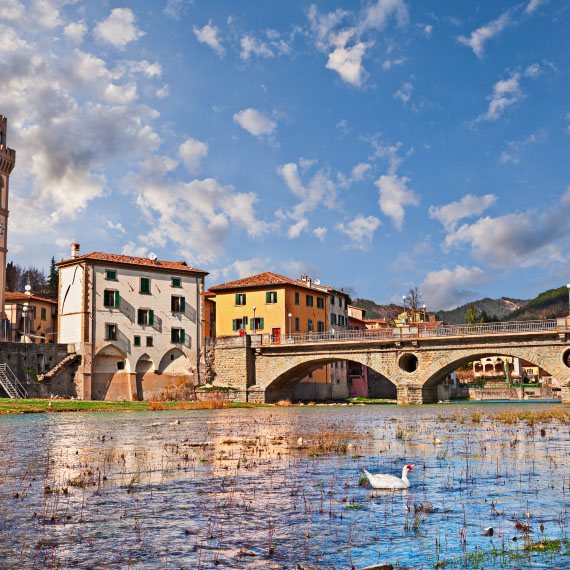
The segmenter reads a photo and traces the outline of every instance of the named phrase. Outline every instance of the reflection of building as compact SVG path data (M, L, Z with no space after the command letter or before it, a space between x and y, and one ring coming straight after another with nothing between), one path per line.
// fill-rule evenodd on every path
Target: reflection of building
M270 272L267 272L211 287L209 293L215 294L215 333L217 337L250 334L260 334L269 335L274 343L284 343L288 334L328 334L330 325L328 314L328 293L326 289L312 283L308 280L298 281ZM295 397L302 399L323 399L331 397L332 391L329 374L325 366L316 370L297 384L295 390Z
M348 362L348 379L349 395L352 397L368 397L368 368L362 364L354 362ZM364 317L366 310L350 305L348 307L348 325L350 330L355 331L361 331L366 329Z
M0 326L0 337L5 336L7 324L5 310L6 267L7 243L8 210L9 190L9 177L15 165L16 154L15 151L7 147L7 118L0 114Z
M328 292L329 296L328 302L329 308L329 312L330 332L335 334L350 330L348 308L350 301L350 296L343 291L335 289L329 285L323 288ZM330 375L332 397L341 399L349 397L348 374L348 368L350 364L348 361L340 360L326 366Z
M6 328L6 339L17 342L44 343L52 343L56 341L57 312L57 302L34 295L18 292L14 293L9 292L5 293L5 310L8 322Z
M201 323L203 286L206 272L190 267L184 261L166 261L96 252L79 256L79 244L73 244L72 257L58 264L60 277L58 343L75 344L82 358L79 374L79 395L85 399L134 400L171 395L184 397L192 385L200 382Z

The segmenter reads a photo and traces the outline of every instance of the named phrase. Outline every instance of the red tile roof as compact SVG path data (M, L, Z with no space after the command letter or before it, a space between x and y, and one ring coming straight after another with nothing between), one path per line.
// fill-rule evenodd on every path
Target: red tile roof
M266 272L251 276L241 279L210 287L210 291L215 292L228 291L230 290L259 288L290 285L318 292L318 290L310 287L304 283L293 279L270 272Z
M34 295L28 295L22 292L5 292L5 298L6 302L10 302L27 301L32 300L40 302L44 302L57 305L57 301L49 299Z
M205 275L209 274L206 271L188 266L185 261L166 261L158 259L154 260L142 257L135 257L118 254L111 254L100 252L92 252L74 258L70 258L62 261L57 264L59 266L65 266L74 264L83 261L100 261L106 263L126 265L135 265L158 269L181 271Z

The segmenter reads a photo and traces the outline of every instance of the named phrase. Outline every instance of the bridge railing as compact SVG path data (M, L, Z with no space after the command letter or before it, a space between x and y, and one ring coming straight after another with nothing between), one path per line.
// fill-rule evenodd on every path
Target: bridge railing
M416 323L412 326L398 327L374 330L352 330L329 332L319 332L298 333L283 336L259 335L260 344L264 345L279 344L279 345L345 341L378 340L394 341L426 338L501 335L519 333L543 332L570 329L570 319L552 319L537 321L518 321L487 323L470 325L442 325L434 327L429 323Z

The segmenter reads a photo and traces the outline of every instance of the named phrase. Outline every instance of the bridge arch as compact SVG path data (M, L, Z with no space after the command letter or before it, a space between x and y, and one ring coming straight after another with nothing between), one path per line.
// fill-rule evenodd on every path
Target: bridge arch
M357 363L367 367L393 386L394 398L397 387L397 380L390 378L388 369L376 365L367 354L356 354L344 355L340 354L324 356L308 355L303 358L288 359L282 366L274 366L271 375L259 384L252 387L253 390L262 390L264 394L263 398L264 402L272 403L284 399L293 399L295 385L310 374L322 367L340 361ZM334 397L331 392L327 397Z

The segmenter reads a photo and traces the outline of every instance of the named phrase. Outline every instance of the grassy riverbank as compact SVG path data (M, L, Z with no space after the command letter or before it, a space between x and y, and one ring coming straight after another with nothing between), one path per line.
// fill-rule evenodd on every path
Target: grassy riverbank
M251 408L260 406L260 404L246 403L233 403L207 400L203 401L178 401L168 402L146 401L126 401L122 402L102 401L76 400L22 399L16 399L0 398L0 414L42 413L65 412L133 411L156 411L210 409L235 408Z

